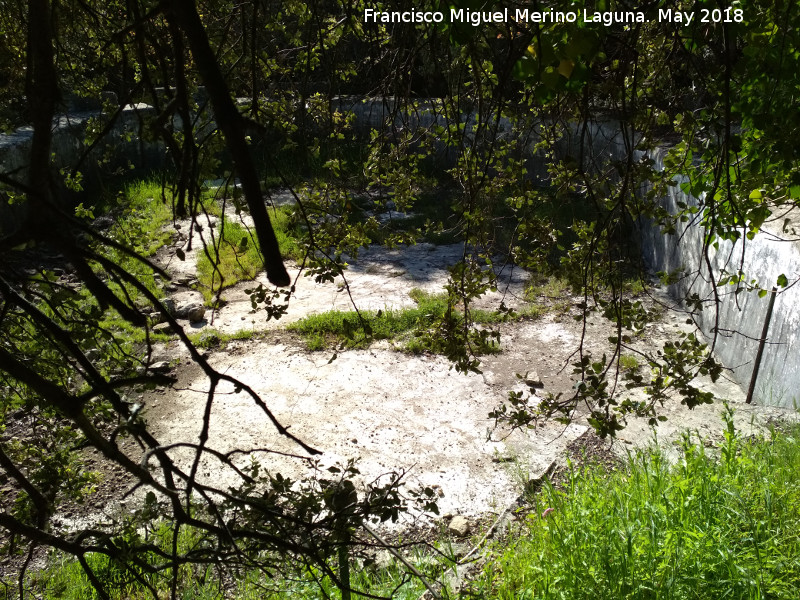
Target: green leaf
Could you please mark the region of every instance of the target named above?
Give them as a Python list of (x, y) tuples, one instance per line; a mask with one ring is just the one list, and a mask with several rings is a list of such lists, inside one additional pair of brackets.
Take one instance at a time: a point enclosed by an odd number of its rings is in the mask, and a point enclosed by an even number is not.
[(788, 279), (785, 274), (782, 274), (778, 276), (777, 281), (777, 285), (778, 285), (784, 288), (788, 286)]
[(567, 79), (569, 79), (575, 67), (575, 62), (571, 60), (567, 59), (562, 59), (559, 64), (558, 69), (558, 73)]

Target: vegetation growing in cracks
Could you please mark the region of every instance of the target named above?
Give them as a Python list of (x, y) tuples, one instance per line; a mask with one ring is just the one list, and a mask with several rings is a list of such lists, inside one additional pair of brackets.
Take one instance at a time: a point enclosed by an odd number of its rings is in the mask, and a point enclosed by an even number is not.
[[(314, 164), (322, 176), (293, 189), (302, 249), (297, 255), (303, 274), (325, 282), (347, 274), (345, 258), (376, 239), (387, 245), (413, 242), (419, 235), (447, 235), (464, 243), (464, 259), (451, 269), (441, 327), (429, 328), (459, 370), (478, 370), (483, 343), (476, 343), (472, 302), (494, 286), (492, 265), (502, 258), (541, 275), (557, 271), (582, 295), (581, 320), (599, 312), (617, 324), (610, 355), (592, 356), (580, 343), (573, 364), (578, 384), (572, 396), (547, 399), (532, 413), (523, 395), (515, 392), (493, 416), (522, 428), (550, 416), (566, 420), (584, 403), (599, 434), (614, 436), (630, 413), (656, 418), (671, 389), (690, 407), (711, 399), (693, 383), (696, 375), (722, 372), (698, 336), (687, 334), (636, 360), (652, 373), (626, 366), (629, 341), (651, 315), (624, 291), (637, 262), (632, 228), (639, 219), (654, 219), (668, 233), (682, 220), (705, 227), (705, 269), (685, 277), (714, 277), (718, 286), (761, 292), (739, 268), (717, 281), (709, 257), (720, 240), (751, 239), (769, 220), (781, 219), (788, 235), (800, 192), (796, 144), (800, 113), (792, 110), (798, 81), (799, 16), (793, 3), (740, 2), (735, 18), (687, 24), (655, 20), (627, 25), (594, 23), (386, 24), (363, 21), (363, 3), (165, 1), (61, 2), (8, 2), (0, 15), (0, 116), (7, 128), (28, 123), (34, 131), (26, 168), (0, 174), (4, 194), (22, 220), (0, 231), (0, 383), (3, 395), (0, 464), (14, 485), (0, 511), (8, 552), (24, 552), (18, 592), (23, 595), (25, 569), (39, 546), (55, 548), (76, 558), (101, 599), (110, 596), (94, 560), (102, 555), (154, 597), (164, 594), (147, 579), (152, 572), (167, 573), (172, 598), (187, 567), (285, 569), (287, 556), (299, 570), (325, 574), (347, 595), (350, 588), (344, 548), (373, 543), (360, 526), (372, 519), (396, 519), (405, 505), (396, 473), (364, 490), (354, 489), (355, 465), (297, 485), (239, 461), (243, 452), (221, 454), (208, 448), (215, 391), (226, 382), (251, 399), (308, 461), (317, 451), (273, 417), (268, 400), (211, 365), (161, 303), (154, 275), (170, 277), (147, 257), (151, 250), (117, 227), (104, 231), (91, 218), (97, 203), (80, 185), (85, 152), (64, 174), (51, 171), (53, 121), (67, 92), (97, 98), (103, 90), (117, 93), (87, 130), (87, 149), (104, 142), (124, 107), (145, 101), (154, 108), (140, 112), (139, 138), (163, 143), (172, 176), (148, 210), (163, 210), (166, 200), (174, 218), (197, 219), (203, 212), (202, 181), (237, 176), (269, 280), (284, 290), (253, 289), (254, 307), (278, 318), (293, 290), (262, 194), (262, 182), (297, 183), (273, 157), (295, 156), (299, 171)], [(125, 392), (138, 386), (169, 386), (171, 378), (150, 369), (154, 336), (146, 314), (160, 312), (209, 381), (200, 439), (167, 447), (158, 442)], [(81, 463), (87, 447), (126, 472), (146, 501), (133, 520), (66, 533), (52, 526), (52, 517), (63, 502), (84, 500), (93, 482)], [(407, 210), (439, 190), (447, 190), (448, 212), (410, 232), (382, 227), (354, 197), (368, 198), (372, 209)], [(382, 99), (386, 118), (368, 131), (339, 105), (352, 94)], [(677, 178), (701, 202), (670, 216), (656, 200)], [(215, 461), (240, 478), (231, 489), (204, 483), (196, 475), (205, 460)], [(130, 534), (163, 520), (173, 524), (158, 539)], [(698, 310), (715, 310), (715, 303), (688, 298), (687, 319)], [(648, 153), (665, 143), (671, 144), (659, 171)], [(632, 402), (620, 388), (645, 387), (649, 399)], [(174, 456), (187, 448), (194, 456), (187, 470), (179, 467)], [(220, 262), (221, 245), (203, 247), (211, 264)], [(684, 8), (685, 3), (661, 1), (641, 10)], [(411, 499), (433, 509), (430, 489)], [(596, 8), (623, 9), (621, 2), (598, 2)], [(274, 451), (267, 447), (249, 452), (255, 459)], [(792, 284), (787, 273), (774, 282), (781, 288)], [(210, 286), (224, 286), (224, 279), (210, 275)], [(718, 8), (700, 0), (693, 10)], [(368, 316), (355, 314), (364, 333)], [(188, 531), (198, 541), (182, 544)]]

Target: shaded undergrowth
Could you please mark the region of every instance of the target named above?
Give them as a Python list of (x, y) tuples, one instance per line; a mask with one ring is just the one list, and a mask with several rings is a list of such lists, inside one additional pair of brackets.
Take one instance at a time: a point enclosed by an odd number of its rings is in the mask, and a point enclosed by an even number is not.
[[(206, 302), (210, 304), (217, 293), (240, 282), (253, 280), (263, 269), (263, 263), (257, 239), (253, 230), (249, 230), (240, 224), (226, 218), (220, 219), (212, 238), (207, 239), (207, 247), (198, 254), (197, 268), (199, 287)], [(301, 261), (304, 254), (299, 242), (300, 234), (293, 215), (294, 208), (283, 206), (270, 211), (270, 220), (283, 257)]]

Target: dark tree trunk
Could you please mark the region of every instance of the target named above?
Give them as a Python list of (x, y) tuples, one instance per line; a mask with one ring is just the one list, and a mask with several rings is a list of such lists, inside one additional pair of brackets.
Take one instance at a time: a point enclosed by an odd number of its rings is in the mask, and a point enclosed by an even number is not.
[(38, 214), (40, 218), (49, 212), (45, 207), (52, 198), (50, 163), (53, 119), (59, 98), (57, 79), (54, 61), (52, 12), (49, 0), (31, 0), (28, 4), (28, 20), (31, 25), (28, 29), (27, 52), (28, 71), (26, 85), (26, 91), (31, 120), (34, 131), (31, 146), (29, 172), (29, 186), (33, 192), (28, 198), (33, 214)]
[(167, 5), (185, 36), (199, 72), (206, 86), (217, 124), (224, 136), (240, 179), (247, 204), (254, 222), (269, 281), (278, 286), (289, 286), (290, 278), (285, 268), (263, 199), (258, 176), (246, 142), (241, 116), (233, 101), (197, 11), (195, 3), (191, 0), (168, 0)]

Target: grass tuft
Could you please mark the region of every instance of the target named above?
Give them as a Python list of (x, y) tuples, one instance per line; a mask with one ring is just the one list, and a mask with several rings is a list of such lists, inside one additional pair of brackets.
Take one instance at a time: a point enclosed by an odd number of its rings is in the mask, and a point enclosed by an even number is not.
[[(413, 307), (395, 310), (365, 311), (358, 313), (351, 311), (331, 311), (309, 316), (291, 324), (287, 328), (300, 334), (304, 339), (309, 350), (317, 350), (341, 344), (348, 348), (364, 348), (376, 340), (389, 340), (397, 342), (402, 350), (417, 354), (426, 352), (445, 353), (444, 340), (435, 333), (441, 327), (457, 328), (463, 321), (463, 313), (449, 309), (446, 294), (431, 294), (415, 288), (409, 294), (417, 305)], [(482, 325), (500, 322), (505, 316), (491, 311), (474, 310), (470, 312), (473, 324)], [(482, 353), (496, 352), (500, 349), (494, 344), (487, 344), (480, 348)]]
[(535, 317), (550, 312), (560, 315), (568, 312), (572, 306), (571, 288), (567, 280), (561, 277), (551, 276), (538, 278), (534, 276), (526, 290), (524, 296), (529, 305), (528, 311), (533, 312)]
[(640, 365), (639, 361), (636, 356), (628, 354), (620, 355), (619, 360), (619, 365), (621, 369), (629, 371), (634, 371), (639, 369)]
[(245, 341), (254, 339), (264, 334), (253, 330), (239, 330), (232, 333), (223, 333), (215, 329), (210, 328), (198, 333), (189, 334), (189, 339), (196, 347), (205, 349), (220, 348), (224, 348), (230, 341)]

